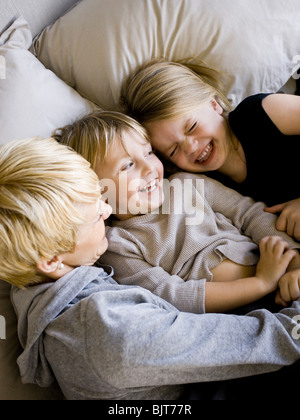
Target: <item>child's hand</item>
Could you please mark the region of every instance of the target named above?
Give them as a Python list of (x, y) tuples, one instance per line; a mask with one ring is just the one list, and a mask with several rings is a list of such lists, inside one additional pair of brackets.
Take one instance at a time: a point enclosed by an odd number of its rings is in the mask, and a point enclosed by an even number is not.
[(272, 207), (266, 208), (265, 207), (265, 211), (273, 214), (277, 213), (281, 213), (278, 219), (276, 224), (276, 228), (280, 231), (284, 231), (288, 233), (292, 237), (293, 237), (298, 241), (300, 241), (300, 198), (295, 200), (294, 200), (281, 204), (276, 205)]
[(299, 269), (300, 269), (300, 258), (299, 249), (295, 250), (297, 255), (296, 256), (291, 262), (288, 267), (287, 271), (293, 271)]
[(280, 280), (278, 284), (279, 288), (279, 293), (277, 293), (275, 300), (277, 304), (282, 304), (280, 305), (287, 306), (291, 302), (299, 298), (300, 296), (300, 269), (286, 273)]
[(260, 243), (260, 259), (258, 263), (256, 273), (256, 277), (260, 278), (269, 288), (269, 292), (275, 291), (277, 287), (278, 282), (282, 276), (286, 273), (287, 268), (291, 261), (297, 254), (297, 252), (289, 249), (288, 243), (284, 241), (281, 237), (277, 236), (270, 236), (262, 239)]

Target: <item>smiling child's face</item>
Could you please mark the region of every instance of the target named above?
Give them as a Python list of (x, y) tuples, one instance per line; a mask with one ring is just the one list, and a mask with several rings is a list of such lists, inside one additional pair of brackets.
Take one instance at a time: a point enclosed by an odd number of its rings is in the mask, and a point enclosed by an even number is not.
[(146, 214), (159, 208), (163, 202), (163, 164), (152, 151), (151, 144), (134, 131), (122, 132), (122, 140), (117, 137), (110, 146), (108, 152), (107, 157), (104, 162), (100, 162), (96, 167), (96, 172), (100, 180), (109, 180), (108, 184), (114, 187), (116, 210), (115, 216), (121, 220), (125, 220), (140, 214)]
[(174, 119), (166, 119), (149, 122), (145, 125), (150, 135), (152, 145), (167, 159), (171, 161), (178, 167), (186, 171), (197, 173), (219, 170), (221, 172), (230, 155), (231, 147), (230, 136), (227, 123), (223, 115), (223, 108), (213, 99), (208, 103), (202, 104), (195, 110)]

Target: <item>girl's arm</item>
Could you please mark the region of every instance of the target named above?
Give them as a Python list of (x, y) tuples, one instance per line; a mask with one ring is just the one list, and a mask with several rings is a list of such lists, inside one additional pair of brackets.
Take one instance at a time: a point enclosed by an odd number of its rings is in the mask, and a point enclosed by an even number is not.
[(271, 287), (267, 287), (267, 284), (259, 278), (255, 276), (255, 277), (244, 278), (226, 282), (207, 282), (205, 288), (205, 309), (206, 313), (222, 313), (230, 311), (254, 302), (260, 299), (275, 290)]
[(265, 207), (264, 203), (260, 202), (255, 202), (252, 198), (241, 195), (236, 191), (225, 186), (219, 182), (208, 177), (204, 177), (204, 192), (205, 198), (215, 213), (218, 212), (230, 219), (233, 225), (239, 229), (241, 233), (250, 237), (258, 245), (263, 237), (267, 236), (278, 235), (287, 242), (291, 248), (296, 249), (300, 248), (300, 244), (293, 240), (287, 233), (278, 231), (276, 227), (277, 217), (273, 214), (268, 213), (264, 211)]
[[(295, 95), (279, 94), (272, 94), (274, 95), (269, 95), (263, 99), (262, 104), (265, 111), (268, 115), (277, 128), (285, 135), (300, 135), (300, 97)], [(284, 147), (284, 143), (282, 146)]]
[[(262, 104), (264, 109), (276, 127), (285, 135), (300, 135), (300, 97), (295, 95), (277, 94), (269, 95), (265, 98), (263, 100)], [(271, 213), (281, 213), (277, 222), (276, 226), (278, 230), (287, 232), (289, 235), (294, 237), (298, 240), (300, 240), (300, 197), (299, 199), (290, 201), (286, 203), (281, 204), (265, 209)], [(295, 182), (295, 180), (291, 180), (291, 182)], [(285, 146), (283, 143), (283, 149)]]
[[(260, 244), (260, 259), (257, 266), (256, 275), (252, 277), (239, 279), (227, 282), (216, 282), (206, 283), (205, 300), (205, 306), (206, 312), (225, 312), (253, 302), (276, 290), (278, 282), (282, 276), (286, 273), (287, 268), (292, 259), (296, 256), (296, 251), (289, 250), (288, 244), (279, 237), (274, 236), (263, 238)], [(295, 299), (299, 297), (298, 294)]]

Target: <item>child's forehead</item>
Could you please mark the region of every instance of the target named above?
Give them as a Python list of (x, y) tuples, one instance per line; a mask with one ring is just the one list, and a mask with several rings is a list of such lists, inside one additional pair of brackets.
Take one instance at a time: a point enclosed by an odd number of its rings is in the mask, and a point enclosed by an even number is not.
[(136, 131), (132, 129), (126, 129), (128, 130), (124, 130), (119, 134), (115, 140), (117, 140), (121, 145), (125, 151), (127, 153), (128, 153), (132, 146), (136, 147), (138, 146), (143, 147), (150, 144), (150, 143), (146, 137)]

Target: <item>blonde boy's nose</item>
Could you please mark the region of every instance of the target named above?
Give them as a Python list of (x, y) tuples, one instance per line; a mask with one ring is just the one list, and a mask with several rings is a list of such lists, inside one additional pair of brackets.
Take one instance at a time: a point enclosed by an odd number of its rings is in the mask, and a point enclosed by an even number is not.
[(105, 220), (111, 215), (112, 211), (112, 207), (102, 199), (100, 199), (100, 206), (103, 220)]
[(103, 219), (105, 220), (111, 215), (112, 211), (112, 207), (108, 204), (104, 202), (103, 211), (104, 211), (103, 215)]

